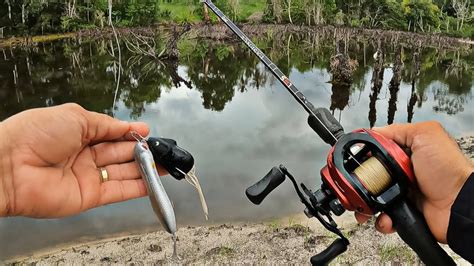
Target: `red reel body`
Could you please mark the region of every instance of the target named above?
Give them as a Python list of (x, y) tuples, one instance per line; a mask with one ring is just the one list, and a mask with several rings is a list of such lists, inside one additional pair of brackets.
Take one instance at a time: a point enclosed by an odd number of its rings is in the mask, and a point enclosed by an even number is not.
[[(359, 129), (343, 136), (331, 149), (327, 159), (327, 165), (321, 170), (321, 174), (323, 182), (336, 196), (346, 210), (359, 212), (368, 215), (372, 215), (379, 211), (381, 211), (394, 200), (406, 194), (407, 187), (413, 184), (415, 180), (410, 159), (406, 153), (394, 142), (373, 131), (364, 129)], [(371, 195), (364, 184), (358, 177), (353, 174), (354, 169), (358, 167), (366, 160), (374, 155), (385, 167), (392, 177), (392, 181), (389, 187), (380, 195)], [(359, 151), (353, 155), (350, 151), (353, 146), (359, 146)]]

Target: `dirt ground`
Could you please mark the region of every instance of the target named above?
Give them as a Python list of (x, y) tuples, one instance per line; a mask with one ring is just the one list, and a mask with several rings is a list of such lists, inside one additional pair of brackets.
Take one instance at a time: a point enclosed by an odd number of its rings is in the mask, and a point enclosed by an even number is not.
[[(271, 221), (251, 224), (234, 223), (202, 227), (188, 227), (179, 229), (178, 252), (181, 258), (177, 260), (172, 259), (172, 243), (170, 235), (163, 231), (127, 236), (63, 248), (8, 262), (14, 264), (33, 264), (38, 265), (65, 264), (69, 265), (82, 264), (117, 264), (138, 265), (161, 264), (171, 265), (194, 264), (309, 264), (309, 258), (319, 252), (331, 244), (336, 237), (328, 232), (314, 219), (307, 219), (303, 214)], [(337, 223), (351, 242), (347, 252), (337, 258), (332, 264), (378, 265), (383, 264), (407, 264), (412, 265), (421, 264), (417, 257), (399, 238), (396, 234), (390, 235), (382, 235), (373, 229), (373, 221), (363, 225), (358, 225), (350, 212), (338, 218)], [(465, 137), (458, 140), (464, 151), (470, 158), (474, 160), (474, 137)], [(459, 265), (471, 265), (444, 246)]]

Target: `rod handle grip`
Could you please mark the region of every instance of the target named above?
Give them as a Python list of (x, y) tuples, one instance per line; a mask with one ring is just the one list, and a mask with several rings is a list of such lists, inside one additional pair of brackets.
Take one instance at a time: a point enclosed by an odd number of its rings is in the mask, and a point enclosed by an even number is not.
[(402, 240), (410, 246), (417, 254), (424, 264), (436, 266), (439, 265), (456, 265), (452, 258), (441, 247), (437, 242), (430, 230), (422, 213), (415, 208), (411, 203), (404, 200), (402, 200), (397, 202), (390, 208), (385, 211), (391, 218), (394, 226)]
[(311, 115), (308, 118), (308, 123), (311, 128), (318, 134), (323, 141), (332, 146), (336, 143), (339, 138), (344, 134), (344, 130), (342, 126), (331, 113), (327, 108), (314, 108), (314, 106), (309, 106), (312, 112), (317, 116)]

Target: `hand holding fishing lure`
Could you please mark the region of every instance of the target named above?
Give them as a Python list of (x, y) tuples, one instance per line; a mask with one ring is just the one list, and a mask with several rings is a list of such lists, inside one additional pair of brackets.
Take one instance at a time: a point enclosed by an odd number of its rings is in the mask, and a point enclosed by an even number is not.
[(173, 257), (177, 258), (176, 246), (177, 236), (176, 234), (177, 230), (175, 214), (172, 204), (161, 181), (160, 177), (156, 168), (156, 164), (160, 164), (174, 177), (179, 180), (186, 179), (198, 192), (206, 219), (208, 219), (208, 208), (200, 185), (195, 173), (194, 159), (192, 155), (177, 145), (177, 142), (171, 139), (150, 137), (147, 140), (135, 132), (131, 132), (132, 136), (137, 140), (134, 151), (134, 157), (139, 166), (142, 177), (145, 183), (151, 204), (154, 211), (160, 222), (167, 232), (173, 235)]
[(301, 184), (302, 193), (295, 179), (284, 166), (275, 167), (264, 177), (258, 182), (246, 190), (247, 197), (255, 204), (260, 204), (267, 195), (284, 181), (286, 177), (290, 179), (301, 201), (306, 207), (305, 213), (310, 217), (316, 217), (325, 228), (339, 236), (327, 249), (311, 258), (311, 263), (315, 265), (325, 265), (347, 250), (350, 241), (341, 233), (330, 214), (340, 215), (346, 210), (371, 215), (381, 212), (387, 213), (392, 219), (399, 235), (418, 255), (425, 264), (432, 265), (454, 265), (454, 262), (439, 245), (431, 233), (422, 214), (408, 201), (406, 196), (410, 187), (416, 186), (410, 159), (396, 143), (370, 130), (361, 129), (350, 133), (345, 133), (343, 128), (326, 108), (315, 108), (272, 61), (231, 21), (209, 0), (203, 0), (205, 4), (251, 49), (309, 114), (308, 123), (313, 130), (327, 143), (332, 146), (327, 159), (327, 165), (321, 170), (322, 184), (321, 188), (313, 192)]

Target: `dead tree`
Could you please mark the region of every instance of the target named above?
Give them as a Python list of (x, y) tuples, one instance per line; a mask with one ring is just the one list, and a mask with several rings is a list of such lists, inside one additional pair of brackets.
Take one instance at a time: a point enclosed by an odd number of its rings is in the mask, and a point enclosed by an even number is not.
[(177, 30), (177, 27), (175, 26), (167, 43), (165, 48), (166, 52), (162, 54), (160, 54), (159, 58), (165, 60), (178, 60), (179, 58), (179, 51), (177, 45), (177, 44), (179, 40), (183, 34), (190, 30), (190, 25), (186, 24), (181, 30)]
[(376, 102), (382, 86), (383, 82), (384, 66), (383, 68), (384, 60), (384, 54), (381, 47), (381, 40), (378, 40), (377, 49), (376, 53), (374, 55), (374, 59), (375, 59), (372, 77), (371, 83), (372, 83), (371, 89), (371, 93), (369, 96), (370, 101), (369, 104), (369, 117), (368, 115), (371, 129), (375, 125), (376, 119)]
[(336, 54), (330, 58), (330, 70), (333, 76), (332, 81), (334, 83), (339, 83), (352, 84), (352, 75), (354, 71), (358, 65), (357, 61), (350, 59), (346, 52), (346, 44), (343, 40), (339, 40), (336, 45)]
[(348, 105), (350, 98), (350, 84), (344, 83), (333, 83), (332, 86), (332, 91), (331, 100), (330, 111), (331, 109), (333, 116), (336, 109), (340, 110), (340, 112)]
[(416, 50), (413, 55), (413, 60), (412, 64), (413, 68), (411, 75), (411, 84), (412, 88), (411, 90), (411, 94), (407, 107), (407, 114), (408, 112), (407, 122), (411, 123), (414, 113), (414, 107), (417, 102), (419, 102), (419, 106), (421, 106), (421, 102), (422, 102), (419, 96), (416, 92), (415, 84), (420, 72), (421, 64), (420, 65), (421, 55), (420, 57), (421, 50), (421, 46), (419, 46)]
[(395, 60), (393, 68), (393, 76), (389, 84), (390, 97), (388, 105), (388, 114), (387, 123), (392, 124), (394, 120), (395, 113), (397, 109), (397, 100), (398, 92), (400, 88), (401, 76), (403, 68), (402, 53), (402, 47), (398, 46), (395, 52)]

